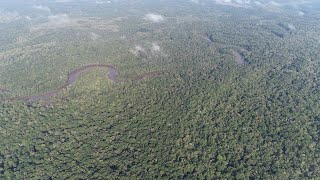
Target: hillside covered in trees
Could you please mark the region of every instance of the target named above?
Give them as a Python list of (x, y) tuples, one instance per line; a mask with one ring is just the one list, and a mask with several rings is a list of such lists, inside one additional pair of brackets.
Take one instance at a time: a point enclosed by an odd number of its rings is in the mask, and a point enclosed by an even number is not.
[(30, 1), (15, 0), (0, 3), (0, 179), (316, 179), (320, 176), (320, 5), (318, 1), (268, 0), (253, 1), (197, 0), (96, 0), (58, 0)]

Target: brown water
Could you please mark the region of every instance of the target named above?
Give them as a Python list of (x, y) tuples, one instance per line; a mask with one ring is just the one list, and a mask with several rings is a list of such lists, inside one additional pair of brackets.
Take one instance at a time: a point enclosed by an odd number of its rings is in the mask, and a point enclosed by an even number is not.
[(245, 60), (244, 56), (238, 52), (234, 51), (233, 54), (234, 54), (236, 63), (242, 65), (246, 63)]
[[(108, 70), (107, 76), (109, 80), (110, 80), (114, 83), (116, 83), (127, 82), (131, 80), (119, 80), (118, 78), (118, 74), (119, 74), (117, 70), (114, 66), (110, 65), (98, 64), (91, 64), (84, 66), (74, 70), (69, 73), (68, 76), (66, 83), (62, 86), (55, 90), (50, 91), (46, 93), (28, 96), (21, 96), (8, 99), (6, 100), (18, 100), (31, 101), (47, 99), (55, 96), (61, 91), (66, 89), (74, 84), (79, 78), (83, 73), (89, 70), (97, 68), (107, 68)], [(150, 72), (142, 74), (136, 77), (132, 78), (132, 80), (137, 81), (150, 77), (154, 76), (158, 76), (164, 73), (162, 72), (164, 71), (153, 71), (155, 72)]]
[(8, 92), (10, 91), (5, 88), (0, 87), (0, 92)]

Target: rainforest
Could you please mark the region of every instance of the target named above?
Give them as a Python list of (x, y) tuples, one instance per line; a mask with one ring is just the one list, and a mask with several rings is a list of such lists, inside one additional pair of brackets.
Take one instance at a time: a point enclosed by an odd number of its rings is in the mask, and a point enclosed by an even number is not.
[(315, 0), (110, 0), (2, 0), (0, 4), (0, 179), (241, 179), (318, 179), (320, 174), (320, 3)]

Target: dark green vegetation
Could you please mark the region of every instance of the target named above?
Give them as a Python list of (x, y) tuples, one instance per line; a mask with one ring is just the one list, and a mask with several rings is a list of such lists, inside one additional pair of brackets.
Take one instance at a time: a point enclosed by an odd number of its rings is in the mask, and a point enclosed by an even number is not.
[[(320, 113), (320, 37), (319, 10), (315, 5), (312, 9), (306, 5), (298, 6), (306, 13), (300, 17), (295, 8), (237, 8), (229, 6), (220, 6), (205, 0), (206, 6), (185, 1), (145, 1), (144, 5), (139, 1), (120, 1), (98, 5), (86, 2), (59, 3), (47, 2), (52, 14), (32, 9), (32, 3), (23, 6), (16, 20), (0, 22), (0, 162), (0, 179), (135, 179), (139, 178), (152, 179), (314, 179), (320, 178), (320, 147), (319, 143)], [(121, 78), (131, 78), (143, 73), (166, 69), (165, 75), (138, 81), (131, 81), (124, 83), (113, 83), (106, 78), (105, 70), (88, 71), (71, 87), (61, 93), (56, 97), (46, 101), (4, 101), (11, 97), (45, 93), (63, 84), (71, 70), (93, 63), (112, 64), (119, 70)], [(164, 15), (164, 21), (153, 23), (143, 18), (149, 12)], [(67, 23), (55, 23), (57, 17), (64, 18)], [(6, 8), (12, 11), (16, 5), (8, 3)], [(71, 13), (66, 16), (58, 15), (66, 12)], [(23, 13), (32, 20), (24, 19)], [(237, 61), (238, 56), (244, 61)]]

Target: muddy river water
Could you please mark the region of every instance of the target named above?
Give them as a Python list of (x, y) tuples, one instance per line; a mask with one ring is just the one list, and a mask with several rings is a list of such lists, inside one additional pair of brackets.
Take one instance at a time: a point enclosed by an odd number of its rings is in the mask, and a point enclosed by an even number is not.
[(114, 83), (128, 82), (131, 81), (138, 81), (149, 77), (158, 76), (164, 73), (162, 72), (164, 71), (156, 71), (145, 73), (127, 80), (118, 79), (118, 75), (119, 73), (115, 67), (111, 65), (99, 64), (90, 64), (81, 67), (72, 71), (68, 74), (68, 77), (66, 83), (60, 87), (55, 90), (50, 91), (42, 94), (38, 94), (29, 96), (20, 96), (8, 99), (6, 100), (16, 100), (33, 101), (38, 100), (47, 99), (51, 97), (56, 96), (59, 92), (64, 90), (73, 85), (79, 78), (83, 73), (92, 69), (99, 68), (104, 68), (108, 69), (107, 77), (110, 80)]

